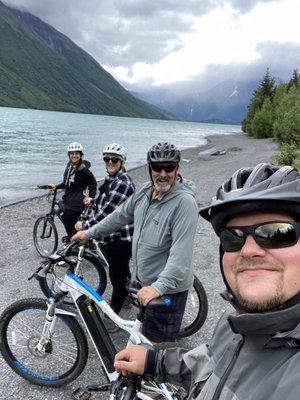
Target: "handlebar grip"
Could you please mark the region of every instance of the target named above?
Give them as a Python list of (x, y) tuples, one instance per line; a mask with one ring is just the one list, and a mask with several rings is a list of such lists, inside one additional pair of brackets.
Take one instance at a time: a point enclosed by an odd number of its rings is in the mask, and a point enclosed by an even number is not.
[(169, 296), (165, 295), (164, 295), (159, 298), (156, 298), (152, 300), (149, 302), (149, 306), (163, 306), (170, 307), (172, 304), (172, 300)]
[[(153, 306), (166, 306), (168, 307), (172, 305), (172, 300), (168, 295), (164, 295), (162, 296), (154, 299), (150, 301), (148, 305)], [(137, 295), (138, 291), (143, 287), (137, 282), (133, 283), (130, 284), (132, 285), (126, 285), (126, 289), (128, 293), (133, 295)]]
[(50, 186), (48, 185), (37, 185), (37, 188), (40, 189), (50, 189)]
[(61, 251), (59, 251), (59, 254), (64, 257), (68, 256), (73, 249), (82, 245), (80, 242), (81, 241), (75, 240), (77, 241), (73, 241), (69, 244)]
[(37, 280), (43, 280), (46, 276), (46, 275), (49, 270), (51, 266), (51, 262), (49, 262), (43, 267), (39, 267), (33, 275), (28, 278), (28, 280), (32, 280), (30, 279), (35, 278)]
[(126, 285), (126, 289), (129, 294), (136, 295), (138, 292), (142, 287), (138, 282), (131, 282), (131, 283)]

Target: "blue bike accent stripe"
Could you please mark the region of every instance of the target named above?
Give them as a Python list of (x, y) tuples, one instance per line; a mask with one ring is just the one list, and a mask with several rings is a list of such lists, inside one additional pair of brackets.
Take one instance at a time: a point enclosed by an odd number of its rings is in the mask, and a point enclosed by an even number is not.
[(87, 291), (94, 297), (95, 297), (97, 301), (103, 301), (103, 299), (101, 295), (94, 290), (91, 286), (81, 279), (76, 275), (70, 272), (67, 272), (67, 275), (77, 283), (81, 286)]
[(15, 367), (25, 374), (34, 378), (46, 381), (55, 381), (59, 379), (59, 376), (45, 376), (35, 373), (31, 371), (19, 361), (16, 360), (12, 363), (14, 363)]

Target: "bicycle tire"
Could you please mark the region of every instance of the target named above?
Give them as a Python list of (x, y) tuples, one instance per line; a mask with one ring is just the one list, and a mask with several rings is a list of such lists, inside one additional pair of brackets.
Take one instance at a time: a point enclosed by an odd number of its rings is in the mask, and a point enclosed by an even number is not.
[(190, 336), (198, 332), (204, 323), (206, 319), (208, 310), (208, 305), (207, 296), (204, 288), (199, 279), (195, 275), (194, 277), (193, 288), (189, 292), (181, 328), (177, 336), (178, 339)]
[(58, 234), (56, 226), (54, 222), (53, 217), (46, 216), (42, 216), (37, 219), (34, 225), (33, 233), (33, 237), (34, 245), (36, 249), (40, 256), (44, 258), (48, 257), (56, 251), (58, 246)]
[(35, 349), (42, 332), (45, 321), (45, 312), (47, 305), (45, 299), (31, 298), (16, 301), (3, 312), (0, 322), (0, 350), (7, 364), (19, 375), (31, 383), (43, 386), (52, 387), (59, 387), (72, 381), (80, 375), (86, 364), (88, 356), (88, 347), (87, 340), (82, 328), (75, 318), (65, 315), (57, 315), (54, 331), (50, 342), (44, 350), (39, 352)]
[[(104, 265), (101, 262), (96, 256), (91, 253), (85, 253), (83, 257), (83, 264), (81, 268), (81, 272), (80, 276), (89, 284), (101, 295), (103, 294), (106, 288), (107, 282), (107, 277)], [(39, 282), (40, 287), (43, 293), (47, 298), (54, 297), (55, 293), (53, 285), (53, 275), (48, 273), (45, 278), (40, 279)], [(73, 300), (65, 296), (64, 299), (64, 303), (69, 304), (73, 304)], [(57, 267), (61, 270), (62, 276), (64, 276), (65, 272), (65, 268)], [(73, 251), (70, 255), (75, 256), (77, 255), (77, 251)]]

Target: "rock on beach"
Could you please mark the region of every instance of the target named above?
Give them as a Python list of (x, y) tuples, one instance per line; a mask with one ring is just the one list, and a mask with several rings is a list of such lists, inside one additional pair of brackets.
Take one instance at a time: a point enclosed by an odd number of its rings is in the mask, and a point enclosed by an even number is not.
[[(10, 304), (16, 300), (26, 297), (43, 297), (36, 282), (26, 280), (38, 266), (41, 260), (34, 248), (32, 238), (33, 225), (38, 216), (45, 214), (51, 206), (44, 197), (27, 200), (13, 205), (0, 208), (1, 244), (0, 279), (0, 314)], [(277, 151), (277, 144), (271, 139), (253, 139), (241, 133), (237, 134), (209, 136), (207, 145), (202, 148), (193, 148), (182, 151), (181, 173), (183, 177), (193, 180), (198, 188), (197, 201), (199, 207), (206, 205), (215, 193), (218, 186), (238, 168), (248, 166), (253, 166), (260, 162), (269, 161), (271, 156)], [(201, 343), (208, 341), (218, 318), (227, 306), (218, 294), (223, 290), (223, 284), (219, 274), (218, 247), (218, 241), (209, 224), (199, 217), (195, 246), (194, 264), (196, 273), (202, 282), (207, 293), (209, 304), (209, 312), (206, 322), (200, 332), (191, 337), (180, 342), (181, 346), (191, 348)], [(82, 375), (74, 382), (60, 389), (48, 389), (31, 385), (19, 377), (8, 367), (0, 355), (0, 399), (18, 400), (22, 398), (29, 400), (35, 400), (42, 398), (51, 400), (71, 398), (72, 391), (77, 387), (105, 381), (95, 353), (91, 347), (88, 363)], [(145, 165), (131, 170), (130, 174), (138, 187), (148, 179), (148, 169)], [(113, 339), (117, 348), (122, 348), (126, 342), (125, 334), (115, 333)], [(101, 398), (108, 398), (104, 393)], [(128, 317), (134, 318), (134, 314)]]

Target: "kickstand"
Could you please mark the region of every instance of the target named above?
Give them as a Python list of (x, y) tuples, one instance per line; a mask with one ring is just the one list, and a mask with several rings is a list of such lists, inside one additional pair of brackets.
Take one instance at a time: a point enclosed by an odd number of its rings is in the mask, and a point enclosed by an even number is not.
[(90, 400), (92, 395), (92, 392), (97, 392), (110, 390), (111, 384), (112, 383), (105, 383), (107, 384), (96, 385), (92, 385), (84, 387), (80, 387), (75, 390), (72, 395), (72, 398), (76, 400)]

